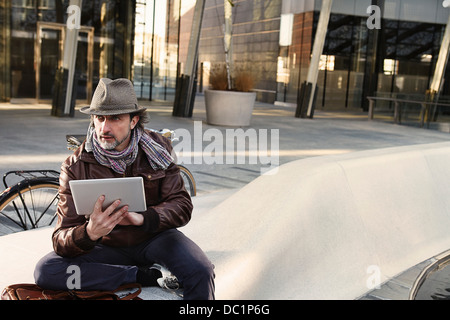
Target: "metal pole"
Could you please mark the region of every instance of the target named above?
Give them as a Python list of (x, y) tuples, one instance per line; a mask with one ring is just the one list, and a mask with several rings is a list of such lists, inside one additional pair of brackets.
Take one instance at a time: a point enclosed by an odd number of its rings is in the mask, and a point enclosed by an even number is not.
[(441, 87), (441, 84), (445, 68), (447, 62), (450, 42), (450, 15), (449, 15), (443, 39), (441, 45), (432, 81), (430, 87), (430, 93), (438, 93)]
[(313, 104), (319, 69), (320, 58), (322, 54), (325, 41), (332, 4), (333, 0), (322, 0), (322, 5), (321, 9), (317, 28), (313, 47), (312, 56), (308, 72), (307, 78), (307, 82), (312, 84), (311, 92), (308, 105), (307, 116), (311, 118)]
[(194, 84), (198, 55), (198, 49), (202, 23), (203, 15), (205, 4), (205, 0), (197, 0), (195, 8), (194, 16), (189, 47), (188, 57), (187, 60), (185, 73), (190, 77), (188, 95), (187, 101), (189, 105), (193, 94), (193, 82)]
[[(72, 92), (74, 79), (77, 50), (78, 40), (78, 36), (80, 25), (79, 25), (81, 18), (82, 0), (70, 0), (69, 5), (69, 11), (70, 11), (71, 6), (75, 6), (79, 8), (73, 11), (75, 12), (68, 12), (70, 15), (67, 22), (66, 29), (67, 29), (64, 49), (63, 68), (64, 69), (68, 70), (68, 74), (66, 94), (65, 101), (64, 114), (68, 115), (71, 111), (71, 107), (72, 95), (77, 93)], [(70, 24), (75, 22), (75, 25)]]
[(156, 13), (155, 15), (156, 7), (156, 0), (153, 1), (152, 28), (151, 52), (150, 67), (150, 86), (149, 101), (153, 101), (153, 87), (154, 75), (153, 77), (154, 69), (154, 56), (155, 52), (154, 52), (155, 32), (155, 23)]
[(206, 0), (197, 0), (194, 10), (193, 22), (192, 26), (190, 39), (188, 49), (188, 53), (184, 73), (177, 82), (176, 96), (174, 105), (173, 116), (189, 117), (192, 115), (193, 101), (195, 97), (194, 87), (195, 73), (197, 68), (198, 50), (204, 9)]

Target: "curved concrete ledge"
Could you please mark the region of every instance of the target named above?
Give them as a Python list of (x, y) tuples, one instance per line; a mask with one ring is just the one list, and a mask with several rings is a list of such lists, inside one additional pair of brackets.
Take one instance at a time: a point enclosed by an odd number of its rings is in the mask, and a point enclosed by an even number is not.
[[(444, 143), (384, 149), (333, 156), (310, 158), (289, 163), (280, 167), (270, 175), (261, 176), (210, 210), (207, 203), (199, 203), (201, 196), (194, 200), (194, 205), (199, 204), (190, 224), (181, 230), (199, 244), (216, 266), (216, 298), (221, 299), (356, 299), (370, 291), (375, 280), (384, 283), (416, 265), (449, 249), (450, 245), (450, 143)], [(51, 227), (0, 237), (0, 284), (2, 288), (10, 283), (31, 282), (35, 263), (51, 249)], [(144, 291), (145, 299), (174, 299), (159, 291)]]
[(375, 150), (335, 156), (312, 158), (297, 161), (281, 166), (275, 174), (261, 176), (210, 211), (194, 218), (184, 231), (206, 251), (216, 266), (216, 293), (218, 299), (355, 299), (372, 289), (371, 285), (377, 282), (385, 282), (405, 270), (425, 260), (450, 248), (450, 143), (433, 144)]

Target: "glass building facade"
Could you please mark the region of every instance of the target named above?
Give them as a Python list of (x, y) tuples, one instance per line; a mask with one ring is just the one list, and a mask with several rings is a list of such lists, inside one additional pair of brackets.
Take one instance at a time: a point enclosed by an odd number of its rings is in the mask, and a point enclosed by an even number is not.
[[(347, 0), (349, 1), (334, 1), (328, 27), (327, 34), (319, 68), (318, 89), (316, 100), (316, 108), (328, 110), (362, 109), (367, 110), (368, 105), (367, 96), (398, 97), (423, 100), (432, 78), (449, 13), (448, 9), (442, 8), (442, 1), (395, 0), (365, 1)], [(297, 86), (295, 81), (305, 81), (307, 72), (310, 37), (313, 37), (318, 20), (321, 1), (305, 2), (302, 7), (294, 4), (287, 8), (299, 23), (294, 23), (294, 34), (301, 34), (292, 40), (297, 48), (288, 47), (290, 62), (300, 56), (300, 77), (294, 77), (289, 83), (287, 92), (291, 95), (283, 98), (288, 101), (295, 101)], [(377, 5), (381, 10), (380, 29), (368, 28), (368, 16), (374, 13), (367, 10), (370, 5)], [(307, 43), (301, 42), (300, 47), (306, 45), (308, 50), (304, 51), (298, 49), (298, 39), (307, 34)], [(444, 84), (441, 96), (449, 95), (448, 84)], [(304, 23), (305, 19), (309, 14), (309, 22)], [(298, 68), (290, 65), (290, 70)]]
[[(418, 0), (334, 0), (324, 47), (320, 61), (316, 102), (316, 108), (328, 110), (367, 109), (367, 96), (393, 96), (402, 94), (411, 98), (423, 98), (429, 86), (433, 74), (449, 11), (442, 7), (442, 1), (434, 0), (425, 2)], [(301, 83), (306, 81), (321, 5), (321, 0), (271, 0), (237, 0), (233, 9), (233, 34), (234, 60), (237, 68), (252, 69), (255, 79), (255, 86), (259, 101), (296, 104)], [(200, 45), (200, 71), (203, 87), (208, 86), (208, 72), (224, 62), (223, 35), (222, 26), (224, 22), (223, 0), (207, 1)], [(371, 4), (381, 8), (381, 29), (368, 29), (367, 22), (369, 17), (368, 8)], [(444, 82), (442, 95), (449, 95), (449, 85)]]
[[(257, 99), (261, 101), (274, 101), (277, 93), (277, 60), (280, 48), (279, 42), (280, 34), (280, 18), (282, 6), (282, 0), (254, 0), (250, 1), (236, 0), (232, 12), (233, 31), (232, 44), (234, 70), (239, 70), (251, 73), (255, 80), (255, 89), (257, 93)], [(200, 41), (199, 60), (200, 87), (208, 87), (210, 72), (225, 66), (224, 37), (223, 25), (224, 21), (224, 1), (220, 0), (206, 1)]]
[(182, 22), (180, 18), (186, 8), (186, 2), (184, 6), (181, 0), (149, 0), (136, 2), (134, 50), (133, 75), (133, 79), (135, 86), (135, 90), (138, 98), (156, 101), (166, 101), (173, 102), (175, 95), (175, 89), (178, 72), (179, 62), (179, 39), (181, 24)]
[[(431, 82), (450, 9), (442, 8), (442, 0), (334, 0), (323, 52), (320, 60), (316, 108), (327, 110), (367, 109), (367, 96), (404, 96), (422, 100)], [(134, 81), (136, 94), (141, 99), (174, 103), (176, 83), (187, 57), (195, 0), (93, 0), (83, 2), (82, 6), (76, 68), (78, 83), (77, 98), (88, 100), (101, 77), (125, 77)], [(321, 0), (234, 0), (233, 15), (233, 61), (235, 69), (251, 72), (258, 101), (282, 104), (296, 104), (300, 86), (306, 79), (321, 6)], [(51, 99), (56, 71), (62, 64), (68, 0), (1, 0), (0, 5), (0, 101), (8, 101), (12, 98), (36, 98), (42, 100)], [(208, 88), (210, 71), (225, 64), (224, 40), (224, 0), (206, 0), (199, 45), (197, 87), (200, 92)], [(381, 8), (381, 29), (368, 29), (367, 22), (369, 15), (366, 8), (375, 4)], [(441, 96), (450, 95), (450, 84), (443, 81)]]
[[(123, 77), (131, 79), (135, 82), (136, 93), (140, 99), (173, 101), (178, 64), (181, 0), (154, 0), (150, 1), (116, 0), (93, 0), (82, 2), (76, 65), (76, 76), (78, 83), (77, 99), (89, 99), (100, 78), (104, 77), (113, 78)], [(70, 0), (1, 0), (0, 5), (0, 99), (5, 102), (12, 98), (36, 98), (40, 100), (52, 99), (56, 70), (62, 66), (66, 22), (71, 12), (67, 13)]]
[[(2, 29), (9, 28), (10, 32), (1, 41), (9, 50), (9, 58), (4, 63), (3, 72), (10, 72), (10, 98), (26, 98), (51, 99), (56, 71), (62, 64), (66, 21), (68, 17), (67, 11), (69, 0), (10, 0), (4, 5), (2, 15), (11, 17), (2, 25)], [(130, 77), (130, 71), (129, 67), (132, 57), (132, 42), (134, 15), (134, 8), (131, 1), (84, 1), (81, 14), (76, 66), (78, 85), (77, 99), (87, 99), (92, 93), (92, 89), (101, 77)]]

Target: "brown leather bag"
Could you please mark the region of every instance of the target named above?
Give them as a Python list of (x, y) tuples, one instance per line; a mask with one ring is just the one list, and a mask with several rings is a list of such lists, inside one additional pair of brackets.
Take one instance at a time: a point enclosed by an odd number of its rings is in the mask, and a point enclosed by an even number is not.
[(6, 287), (1, 294), (1, 300), (141, 300), (138, 296), (141, 291), (141, 284), (133, 283), (120, 286), (120, 287), (113, 291), (105, 291), (97, 290), (89, 291), (67, 290), (68, 291), (60, 290), (47, 290), (41, 288), (35, 284), (16, 284)]

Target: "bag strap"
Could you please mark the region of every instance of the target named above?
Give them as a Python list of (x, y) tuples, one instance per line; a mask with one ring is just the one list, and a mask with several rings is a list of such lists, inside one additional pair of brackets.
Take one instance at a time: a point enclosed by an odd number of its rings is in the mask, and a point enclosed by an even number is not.
[(107, 300), (127, 300), (140, 299), (138, 297), (142, 290), (141, 285), (137, 283), (129, 283), (131, 284), (120, 285), (117, 289), (110, 291), (103, 291), (99, 290), (85, 291), (69, 290), (71, 291), (57, 290), (44, 290), (34, 284), (16, 284), (6, 287), (1, 294), (1, 300), (25, 300), (29, 299), (34, 300)]
[(76, 299), (87, 300), (132, 300), (138, 297), (141, 292), (141, 285), (137, 283), (131, 283), (129, 284), (125, 284), (120, 286), (116, 289), (111, 291), (103, 291), (99, 290), (87, 291), (70, 291), (71, 295)]

